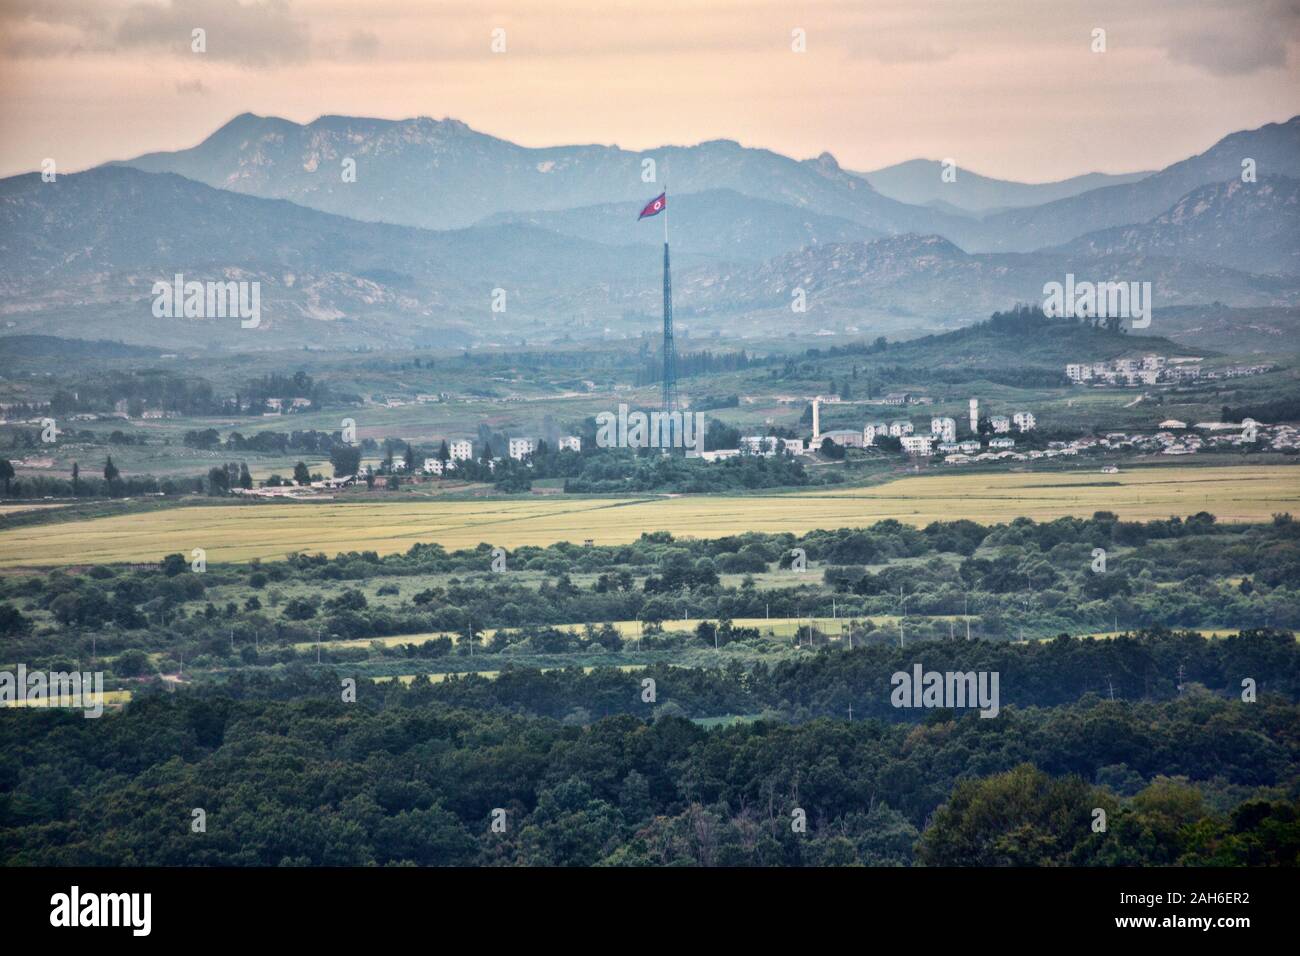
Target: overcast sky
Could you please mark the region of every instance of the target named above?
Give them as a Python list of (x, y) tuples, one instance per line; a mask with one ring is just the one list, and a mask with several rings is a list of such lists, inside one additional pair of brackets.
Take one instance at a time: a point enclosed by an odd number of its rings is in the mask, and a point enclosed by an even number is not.
[[(1086, 172), (1154, 169), (1202, 150), (1227, 133), (1300, 114), (1300, 0), (533, 0), (0, 0), (0, 176), (37, 169), (48, 156), (65, 172), (148, 151), (192, 146), (232, 117), (246, 111), (306, 122), (324, 114), (455, 117), (477, 129), (530, 146), (595, 142), (637, 149), (726, 138), (804, 158), (829, 150), (845, 168), (867, 170), (914, 157), (953, 158), (962, 168), (1004, 178), (1043, 182)], [(206, 53), (190, 52), (193, 28), (206, 30)], [(492, 32), (504, 29), (506, 52), (492, 53)], [(1106, 53), (1093, 53), (1093, 31), (1105, 29)], [(806, 53), (791, 50), (794, 30), (806, 31)]]

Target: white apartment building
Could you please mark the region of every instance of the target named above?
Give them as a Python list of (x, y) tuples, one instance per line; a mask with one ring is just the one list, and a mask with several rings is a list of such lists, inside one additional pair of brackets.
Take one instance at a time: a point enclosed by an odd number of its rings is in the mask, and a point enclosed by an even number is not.
[(570, 450), (576, 453), (581, 452), (581, 438), (577, 436), (568, 435), (560, 437), (558, 444), (559, 451)]
[(467, 461), (472, 460), (473, 454), (473, 445), (471, 441), (467, 440), (458, 440), (450, 443), (449, 450), (451, 460), (456, 461)]
[(1014, 413), (1012, 417), (1015, 425), (1018, 431), (1024, 432), (1032, 430), (1036, 427), (1036, 420), (1033, 412), (1022, 411)]
[(902, 420), (894, 421), (889, 424), (889, 435), (893, 437), (902, 437), (908, 435), (912, 435), (914, 431), (914, 426), (910, 421)]
[(424, 474), (439, 475), (443, 474), (444, 464), (439, 458), (425, 458), (423, 465), (423, 470)]
[(535, 444), (532, 438), (509, 438), (508, 453), (510, 458), (516, 460), (522, 460), (535, 451)]
[(1008, 416), (991, 416), (990, 422), (995, 433), (1008, 433), (1011, 429), (1011, 420)]
[(956, 441), (956, 421), (949, 417), (932, 417), (930, 427), (931, 435), (946, 443), (952, 443)]
[(900, 438), (903, 451), (911, 455), (928, 456), (932, 454), (933, 437), (929, 435), (908, 435)]

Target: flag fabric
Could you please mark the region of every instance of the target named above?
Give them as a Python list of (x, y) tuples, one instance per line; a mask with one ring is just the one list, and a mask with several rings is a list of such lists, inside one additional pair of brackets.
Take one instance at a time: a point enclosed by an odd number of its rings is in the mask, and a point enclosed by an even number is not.
[(642, 219), (656, 215), (666, 208), (666, 192), (661, 194), (645, 206), (638, 217), (638, 222)]

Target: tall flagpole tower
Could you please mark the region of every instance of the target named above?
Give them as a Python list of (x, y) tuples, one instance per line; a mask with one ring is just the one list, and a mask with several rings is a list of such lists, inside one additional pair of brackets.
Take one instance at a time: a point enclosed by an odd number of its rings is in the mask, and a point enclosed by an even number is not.
[(663, 300), (663, 362), (662, 405), (664, 412), (672, 412), (678, 409), (677, 375), (673, 327), (669, 245), (668, 236), (668, 214), (665, 184), (664, 225)]

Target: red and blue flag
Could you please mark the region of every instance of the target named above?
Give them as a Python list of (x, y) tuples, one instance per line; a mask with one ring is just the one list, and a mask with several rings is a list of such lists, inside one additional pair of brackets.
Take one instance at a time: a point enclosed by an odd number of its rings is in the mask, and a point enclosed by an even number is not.
[(656, 215), (666, 208), (666, 192), (661, 194), (645, 206), (638, 217), (638, 222), (642, 219)]

